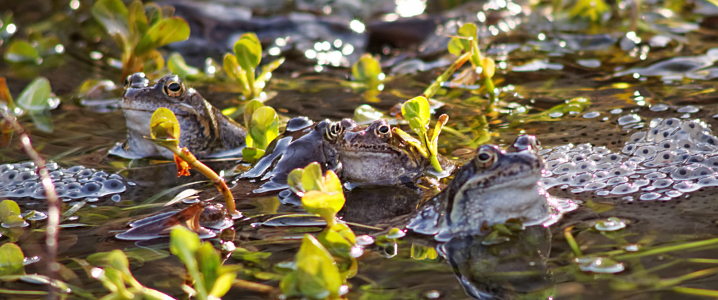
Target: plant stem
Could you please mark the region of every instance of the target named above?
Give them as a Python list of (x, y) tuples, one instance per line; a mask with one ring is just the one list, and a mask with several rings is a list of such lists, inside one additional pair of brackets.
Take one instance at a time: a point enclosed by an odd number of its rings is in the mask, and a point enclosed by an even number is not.
[(233, 196), (226, 183), (223, 177), (221, 177), (215, 172), (197, 159), (187, 148), (171, 147), (166, 147), (183, 160), (189, 164), (191, 168), (195, 169), (210, 179), (215, 186), (222, 194), (225, 200), (227, 207), (227, 212), (232, 215), (238, 214)]
[(250, 100), (254, 99), (258, 97), (257, 89), (255, 85), (255, 69), (250, 69), (252, 70), (246, 70), (247, 80), (250, 90), (251, 94), (248, 100)]
[(427, 100), (431, 98), (446, 80), (448, 80), (451, 75), (460, 67), (471, 57), (471, 53), (466, 52), (460, 56), (455, 62), (450, 65), (448, 69), (443, 72), (422, 94)]
[[(56, 272), (61, 268), (56, 261), (58, 245), (59, 227), (60, 215), (59, 200), (53, 183), (48, 171), (44, 160), (33, 147), (29, 136), (25, 130), (18, 122), (15, 116), (3, 109), (0, 109), (0, 113), (4, 119), (4, 121), (9, 123), (14, 130), (20, 137), (20, 142), (23, 149), (35, 164), (44, 189), (48, 204), (48, 221), (46, 229), (46, 237), (45, 241), (47, 256), (46, 258), (47, 274), (50, 279), (55, 279)], [(49, 294), (46, 299), (56, 299), (55, 289), (52, 285), (48, 285)]]
[(694, 295), (707, 296), (714, 297), (718, 297), (718, 291), (714, 290), (700, 289), (696, 288), (682, 287), (674, 287), (671, 289), (675, 292)]
[(571, 232), (574, 226), (570, 226), (564, 229), (564, 235), (570, 247), (573, 251), (576, 256), (577, 257), (581, 257), (582, 253), (579, 246), (575, 240)]
[(718, 244), (718, 238), (701, 241), (687, 243), (662, 247), (651, 249), (643, 252), (631, 253), (620, 255), (613, 257), (614, 259), (621, 260), (652, 255), (681, 250), (687, 250), (693, 248), (705, 246)]

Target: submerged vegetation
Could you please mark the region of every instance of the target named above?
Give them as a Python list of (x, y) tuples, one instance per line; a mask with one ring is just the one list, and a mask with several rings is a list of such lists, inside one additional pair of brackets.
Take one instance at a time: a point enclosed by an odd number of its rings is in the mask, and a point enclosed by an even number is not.
[[(645, 128), (684, 133), (681, 154), (692, 154), (689, 172), (710, 171), (715, 152), (696, 153), (686, 150), (710, 139), (710, 131), (691, 132), (686, 126), (655, 127), (666, 120), (700, 118), (711, 124), (718, 116), (715, 98), (716, 60), (718, 9), (717, 1), (618, 1), (614, 6), (602, 0), (467, 3), (452, 1), (414, 1), (432, 17), (413, 18), (405, 11), (387, 12), (368, 7), (356, 12), (335, 2), (287, 16), (271, 17), (275, 8), (225, 6), (219, 3), (189, 3), (107, 0), (61, 1), (62, 9), (52, 12), (0, 12), (0, 48), (4, 61), (0, 87), (2, 145), (0, 173), (0, 294), (29, 298), (138, 299), (201, 299), (236, 298), (249, 292), (254, 298), (323, 299), (451, 299), (495, 293), (500, 297), (629, 297), (650, 292), (659, 297), (699, 296), (718, 297), (715, 286), (718, 263), (713, 180), (699, 185), (700, 176), (682, 179), (669, 165), (656, 173), (683, 189), (670, 190), (651, 182), (641, 185), (633, 178), (644, 162), (633, 148), (621, 148), (628, 135)], [(560, 146), (546, 157), (569, 168), (588, 166), (584, 177), (613, 176), (598, 183), (676, 195), (653, 201), (579, 191), (580, 176), (566, 175), (550, 186), (550, 194), (581, 200), (584, 211), (550, 227), (548, 236), (530, 236), (519, 221), (492, 225), (473, 247), (455, 248), (403, 230), (406, 217), (459, 174), (440, 179), (442, 155), (461, 163), (481, 144), (506, 142), (523, 133), (536, 135), (548, 147)], [(428, 160), (436, 173), (401, 186), (375, 187), (356, 182), (341, 182), (342, 166), (314, 162), (289, 172), (282, 192), (262, 188), (266, 175), (247, 181), (234, 177), (316, 126), (286, 120), (301, 115), (338, 121), (353, 114), (360, 125), (384, 118), (386, 122), (373, 133), (377, 136), (396, 134)], [(160, 107), (148, 120), (151, 136), (145, 138), (174, 152), (174, 162), (153, 159), (127, 160), (106, 156), (106, 150), (126, 133), (116, 122), (117, 83), (136, 72), (144, 72), (151, 81), (172, 72), (247, 128), (242, 157), (200, 160), (179, 145), (181, 112)], [(56, 185), (108, 180), (77, 169), (47, 169), (43, 156), (67, 165), (87, 164), (121, 177), (129, 191), (105, 197), (72, 198), (55, 192)], [(130, 222), (157, 225), (162, 233), (134, 244), (114, 238)], [(377, 151), (363, 157), (368, 165), (386, 162), (377, 158), (396, 149), (368, 143), (362, 145)], [(528, 256), (541, 276), (499, 259)], [(603, 150), (630, 158), (614, 169), (609, 155), (589, 162), (590, 155)], [(11, 185), (43, 192), (37, 197), (15, 197), (4, 187)], [(345, 134), (340, 121), (319, 134), (329, 138)], [(567, 144), (587, 143), (607, 148), (576, 146), (585, 153), (570, 153)], [(321, 154), (332, 157), (334, 149), (319, 146)], [(562, 175), (554, 164), (543, 174)], [(210, 206), (221, 196), (225, 205)], [(667, 139), (661, 145), (678, 148)], [(537, 259), (521, 252), (538, 252)], [(212, 239), (201, 234), (212, 229)], [(30, 157), (34, 168), (23, 165)], [(658, 223), (670, 229), (650, 228)]]

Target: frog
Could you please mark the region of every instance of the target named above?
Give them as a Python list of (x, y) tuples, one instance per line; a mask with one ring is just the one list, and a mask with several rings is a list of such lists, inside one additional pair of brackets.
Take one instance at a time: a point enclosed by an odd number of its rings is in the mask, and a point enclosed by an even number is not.
[(496, 224), (502, 224), (510, 220), (520, 220), (524, 226), (541, 225), (547, 226), (556, 222), (562, 213), (576, 209), (578, 205), (570, 200), (551, 197), (543, 187), (541, 180), (544, 169), (544, 161), (538, 153), (540, 144), (535, 136), (521, 135), (504, 151), (498, 145), (487, 144), (479, 147), (473, 159), (459, 168), (451, 182), (439, 193), (424, 204), (410, 219), (406, 227), (420, 234), (434, 235), (435, 240), (446, 242), (457, 236), (480, 235), (486, 234), (486, 229)]
[(151, 117), (155, 110), (161, 107), (169, 108), (177, 117), (181, 128), (179, 147), (187, 147), (197, 158), (221, 157), (238, 155), (245, 146), (246, 129), (233, 120), (222, 114), (220, 110), (214, 107), (198, 93), (195, 89), (186, 87), (177, 75), (170, 75), (160, 78), (155, 85), (149, 86), (149, 80), (144, 73), (140, 72), (128, 76), (125, 82), (124, 92), (120, 104), (125, 116), (128, 132), (126, 141), (115, 146), (109, 153), (131, 159), (150, 157), (158, 157), (173, 158), (172, 152), (151, 142), (145, 138), (150, 136), (149, 126)]
[[(296, 168), (302, 168), (314, 161), (319, 162), (323, 169), (335, 171), (342, 181), (350, 186), (367, 185), (389, 185), (410, 184), (427, 172), (431, 172), (431, 165), (428, 158), (424, 157), (417, 147), (421, 147), (420, 142), (407, 135), (396, 134), (386, 120), (378, 119), (367, 125), (358, 125), (354, 120), (346, 118), (336, 122), (325, 120), (315, 123), (305, 118), (294, 118), (288, 122), (287, 131), (269, 146), (266, 153), (253, 168), (243, 174), (241, 178), (268, 180), (262, 187), (254, 191), (260, 193), (286, 188), (287, 174)], [(454, 163), (439, 154), (438, 158), (444, 172), (435, 176), (450, 173), (454, 168)]]

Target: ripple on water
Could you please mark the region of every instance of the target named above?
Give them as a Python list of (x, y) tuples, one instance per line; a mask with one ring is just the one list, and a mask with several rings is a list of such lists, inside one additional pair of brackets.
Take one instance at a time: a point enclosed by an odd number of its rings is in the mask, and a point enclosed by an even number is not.
[[(619, 153), (612, 152), (605, 147), (594, 147), (588, 144), (575, 146), (571, 144), (544, 150), (540, 153), (544, 158), (548, 158), (547, 167), (551, 172), (545, 172), (543, 181), (547, 188), (558, 186), (573, 193), (594, 192), (599, 196), (616, 195), (628, 195), (642, 191), (638, 199), (645, 201), (658, 200), (666, 201), (695, 191), (703, 187), (718, 186), (718, 140), (711, 132), (705, 123), (699, 120), (681, 120), (676, 118), (658, 119), (647, 122), (648, 128), (631, 134)], [(640, 117), (630, 114), (619, 117), (619, 125), (625, 125), (641, 122)], [(669, 106), (655, 105), (656, 111), (666, 110)], [(685, 113), (697, 110), (683, 107)], [(611, 112), (617, 115), (623, 111)]]

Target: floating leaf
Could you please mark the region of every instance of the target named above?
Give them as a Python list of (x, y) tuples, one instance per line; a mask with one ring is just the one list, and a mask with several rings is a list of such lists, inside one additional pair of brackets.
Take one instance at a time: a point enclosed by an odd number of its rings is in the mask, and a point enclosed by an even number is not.
[(257, 161), (264, 155), (265, 151), (265, 150), (255, 148), (247, 146), (247, 147), (243, 148), (242, 151), (243, 160), (250, 163), (253, 163)]
[(190, 29), (188, 23), (183, 19), (179, 17), (173, 17), (171, 18), (164, 19), (152, 25), (144, 36), (140, 40), (135, 48), (135, 54), (137, 57), (161, 46), (175, 42), (187, 40), (190, 34)]
[(240, 38), (234, 45), (234, 51), (238, 64), (244, 69), (252, 73), (259, 64), (261, 60), (262, 50), (261, 45), (256, 35), (250, 32), (251, 33), (244, 33)]
[(40, 56), (38, 52), (29, 42), (22, 40), (14, 40), (8, 47), (3, 57), (8, 61), (16, 63), (30, 62), (39, 64), (40, 60)]
[(0, 248), (0, 276), (15, 275), (25, 275), (24, 265), (23, 263), (24, 259), (24, 255), (20, 247), (13, 243), (4, 243)]
[(29, 225), (21, 216), (21, 211), (18, 205), (15, 201), (9, 200), (3, 200), (0, 204), (0, 220), (4, 227), (24, 227)]
[(158, 108), (153, 114), (151, 118), (150, 127), (150, 131), (152, 139), (157, 139), (178, 140), (180, 137), (180, 126), (178, 121), (176, 117), (172, 111), (166, 108)]
[(357, 81), (368, 83), (370, 84), (378, 82), (379, 80), (378, 76), (382, 73), (380, 63), (371, 55), (367, 53), (361, 56), (357, 62), (353, 65), (352, 69), (352, 73), (354, 77)]
[(31, 82), (20, 94), (17, 99), (17, 105), (25, 110), (34, 111), (48, 110), (53, 106), (48, 102), (52, 95), (49, 81), (43, 77), (38, 77)]
[(315, 190), (309, 190), (302, 198), (302, 206), (307, 212), (319, 215), (328, 223), (333, 224), (336, 213), (343, 207), (345, 200), (343, 193), (337, 192), (333, 192), (329, 193)]

